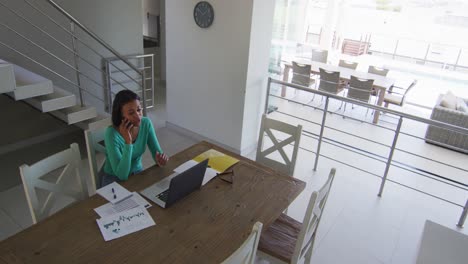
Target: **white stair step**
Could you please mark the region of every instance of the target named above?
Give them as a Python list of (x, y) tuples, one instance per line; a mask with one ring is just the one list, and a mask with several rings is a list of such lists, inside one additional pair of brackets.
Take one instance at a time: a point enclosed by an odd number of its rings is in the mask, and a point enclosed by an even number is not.
[(5, 93), (14, 91), (15, 87), (14, 69), (12, 64), (4, 64), (0, 62), (0, 93)]
[(74, 124), (84, 130), (94, 130), (105, 127), (109, 126), (112, 124), (111, 117), (108, 115), (102, 116), (104, 115), (100, 115), (92, 119), (86, 120), (82, 122), (81, 122)]
[(50, 94), (39, 96), (24, 100), (34, 107), (44, 112), (48, 112), (57, 110), (69, 107), (76, 105), (76, 96), (73, 94), (54, 85), (54, 92)]
[(67, 108), (66, 108), (55, 111), (49, 112), (53, 115), (64, 121), (68, 124), (73, 124), (86, 120), (94, 118), (97, 116), (97, 112), (95, 107), (88, 107), (75, 106)]
[(23, 68), (17, 65), (13, 65), (15, 78), (16, 82), (16, 87), (13, 93), (13, 97), (17, 100), (21, 100), (29, 98), (48, 94), (53, 93), (53, 85), (51, 81), (41, 76)]

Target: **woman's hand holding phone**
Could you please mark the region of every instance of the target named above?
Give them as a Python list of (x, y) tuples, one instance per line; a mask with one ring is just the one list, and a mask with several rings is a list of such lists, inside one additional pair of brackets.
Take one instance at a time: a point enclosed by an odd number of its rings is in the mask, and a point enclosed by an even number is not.
[(121, 123), (119, 127), (119, 132), (122, 136), (127, 144), (132, 144), (132, 139), (131, 130), (133, 126), (133, 125), (129, 120), (124, 118)]
[(166, 154), (162, 153), (160, 153), (156, 152), (155, 158), (157, 165), (162, 166), (166, 165), (166, 164), (169, 159), (169, 158)]

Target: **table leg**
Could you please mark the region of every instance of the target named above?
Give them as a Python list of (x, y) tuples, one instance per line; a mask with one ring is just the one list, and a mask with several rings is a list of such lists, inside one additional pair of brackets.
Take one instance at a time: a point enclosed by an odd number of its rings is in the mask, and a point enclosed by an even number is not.
[[(383, 104), (385, 92), (385, 89), (380, 88), (376, 88), (378, 91), (378, 97), (377, 104), (378, 106), (382, 106)], [(377, 124), (379, 119), (380, 113), (380, 111), (375, 111), (374, 116), (373, 123), (376, 124)]]
[[(288, 82), (289, 78), (289, 72), (291, 67), (289, 65), (285, 65), (285, 66), (283, 74), (283, 82)], [(281, 91), (281, 97), (285, 97), (286, 95), (286, 89), (287, 87), (283, 85)]]

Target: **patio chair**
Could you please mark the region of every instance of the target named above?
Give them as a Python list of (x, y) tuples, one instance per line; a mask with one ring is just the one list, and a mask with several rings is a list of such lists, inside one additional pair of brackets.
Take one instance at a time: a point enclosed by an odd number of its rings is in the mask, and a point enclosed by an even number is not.
[[(334, 71), (328, 71), (322, 68), (319, 68), (319, 74), (320, 76), (318, 84), (318, 90), (337, 95), (337, 94), (341, 93), (344, 89), (344, 87), (340, 86), (340, 72)], [(312, 99), (312, 100), (308, 102), (308, 104), (314, 100), (315, 98), (315, 93)], [(322, 99), (323, 101), (323, 96)]]
[[(71, 198), (75, 200), (82, 200), (86, 198), (88, 193), (86, 189), (86, 180), (84, 175), (82, 174), (80, 165), (81, 159), (79, 148), (77, 144), (73, 143), (69, 148), (46, 158), (31, 165), (24, 164), (19, 167), (22, 181), (33, 223), (34, 224), (44, 219), (52, 214), (52, 210), (58, 203), (57, 196)], [(39, 199), (37, 189), (48, 191), (47, 197), (43, 199)], [(75, 177), (79, 181), (70, 181)], [(50, 180), (56, 178), (53, 182)]]
[[(382, 76), (387, 76), (387, 75), (389, 71), (388, 69), (381, 68), (374, 66), (370, 65), (368, 68), (368, 73), (374, 74)], [(376, 92), (375, 88), (372, 88), (371, 96), (376, 96), (377, 94), (377, 90)]]
[(250, 234), (243, 244), (230, 256), (221, 263), (223, 264), (255, 264), (257, 250), (263, 224), (257, 221), (254, 225)]
[[(388, 107), (389, 104), (393, 104), (401, 107), (405, 103), (407, 94), (408, 94), (411, 89), (417, 84), (417, 80), (414, 80), (406, 89), (401, 87), (394, 86), (391, 92), (386, 93), (384, 97), (384, 107)], [(394, 91), (395, 88), (401, 91)]]
[[(294, 174), (295, 165), (302, 131), (302, 125), (295, 126), (276, 120), (270, 119), (264, 114), (262, 118), (256, 157), (256, 161), (287, 175), (293, 176)], [(288, 135), (288, 137), (279, 141), (273, 133), (273, 131), (278, 131)], [(265, 133), (273, 144), (273, 145), (263, 150)], [(266, 156), (278, 151), (282, 160), (279, 161)], [(291, 143), (293, 146), (291, 157), (286, 154), (285, 148), (290, 146)]]
[(325, 63), (327, 63), (328, 56), (328, 52), (327, 50), (313, 49), (312, 52), (312, 56), (311, 60), (314, 61)]
[(387, 76), (387, 75), (389, 71), (388, 69), (381, 68), (374, 66), (373, 67), (372, 65), (368, 67), (368, 73), (374, 74), (382, 76)]
[(339, 64), (340, 67), (343, 67), (351, 69), (356, 70), (356, 69), (358, 65), (358, 63), (340, 59)]
[(301, 223), (288, 216), (283, 214), (264, 231), (260, 238), (258, 255), (270, 261), (270, 263), (310, 263), (317, 231), (321, 220), (335, 175), (336, 170), (333, 168), (330, 172), (328, 179), (322, 188), (318, 191), (314, 191), (311, 196), (309, 202), (303, 222)]
[(292, 83), (307, 87), (308, 87), (312, 84), (314, 80), (310, 78), (311, 69), (311, 65), (305, 64), (301, 64), (294, 61), (292, 62), (293, 68), (292, 66), (293, 72)]
[[(354, 76), (351, 76), (351, 78), (346, 95), (347, 98), (353, 99), (368, 103), (370, 99), (372, 89), (374, 80), (370, 79), (364, 79), (358, 78)], [(347, 111), (346, 110), (347, 103), (345, 103), (344, 111), (343, 112)], [(369, 108), (367, 108), (366, 115), (367, 115)], [(354, 105), (352, 105), (352, 109), (354, 109)]]

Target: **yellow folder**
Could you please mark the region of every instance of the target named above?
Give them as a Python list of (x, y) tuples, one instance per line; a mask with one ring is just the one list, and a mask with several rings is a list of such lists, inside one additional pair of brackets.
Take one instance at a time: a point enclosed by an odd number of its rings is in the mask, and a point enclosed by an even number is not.
[(219, 172), (223, 172), (228, 168), (240, 161), (239, 160), (213, 149), (210, 149), (199, 155), (194, 158), (193, 160), (200, 162), (208, 158), (209, 158), (209, 161), (208, 166), (215, 170)]

